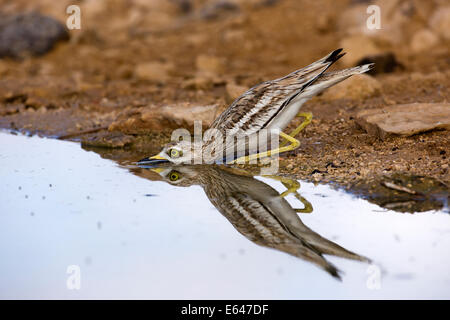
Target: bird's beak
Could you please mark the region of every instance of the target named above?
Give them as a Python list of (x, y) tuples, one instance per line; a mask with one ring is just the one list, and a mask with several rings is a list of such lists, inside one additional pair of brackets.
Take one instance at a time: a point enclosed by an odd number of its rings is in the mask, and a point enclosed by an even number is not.
[(155, 156), (144, 158), (137, 162), (137, 165), (154, 165), (162, 163), (166, 163), (169, 162), (166, 158), (162, 157), (159, 155), (155, 155)]
[(151, 168), (150, 170), (158, 174), (159, 174), (168, 168), (159, 168), (155, 167), (157, 168)]

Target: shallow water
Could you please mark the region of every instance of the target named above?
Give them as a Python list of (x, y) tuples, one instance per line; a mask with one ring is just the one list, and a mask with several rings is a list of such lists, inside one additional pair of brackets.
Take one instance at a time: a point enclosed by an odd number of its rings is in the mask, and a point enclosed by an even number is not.
[[(243, 188), (247, 183), (261, 198), (273, 188), (281, 193), (287, 189), (281, 182), (271, 178), (259, 177), (254, 178), (234, 173), (221, 174), (221, 170), (211, 173), (177, 170), (182, 177), (177, 185), (166, 178), (173, 168), (157, 171), (125, 168), (92, 152), (85, 152), (77, 143), (0, 133), (0, 298), (179, 298), (236, 298), (273, 299), (332, 298), (450, 298), (450, 276), (448, 269), (450, 258), (450, 218), (447, 207), (442, 210), (408, 214), (385, 210), (364, 200), (326, 186), (302, 182), (298, 193), (312, 205), (313, 213), (298, 215), (311, 234), (320, 235), (325, 243), (333, 242), (348, 250), (371, 259), (372, 264), (328, 255), (323, 256), (341, 271), (342, 281), (337, 280), (324, 270), (303, 258), (288, 254), (274, 238), (269, 246), (266, 235), (274, 230), (266, 227), (254, 240), (244, 226), (217, 211), (225, 203), (228, 187), (218, 187), (224, 180), (229, 181), (245, 195)], [(294, 193), (286, 197), (288, 208), (303, 207)], [(79, 289), (73, 288), (72, 281), (77, 274), (67, 272), (69, 265), (80, 271)], [(213, 200), (217, 209), (204, 192), (222, 190)], [(270, 217), (277, 217), (286, 213), (274, 209)], [(304, 234), (299, 234), (304, 242), (312, 241)], [(196, 179), (206, 175), (208, 179)]]

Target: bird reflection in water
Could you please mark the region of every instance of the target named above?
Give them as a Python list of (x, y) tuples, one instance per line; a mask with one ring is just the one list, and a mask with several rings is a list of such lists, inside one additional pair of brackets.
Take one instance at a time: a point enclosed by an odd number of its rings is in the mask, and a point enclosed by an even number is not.
[[(312, 205), (297, 192), (300, 186), (297, 181), (281, 177), (273, 176), (269, 177), (280, 181), (288, 189), (281, 194), (267, 184), (254, 178), (251, 174), (244, 170), (216, 165), (203, 166), (199, 165), (167, 165), (159, 167), (131, 169), (135, 174), (154, 180), (154, 173), (160, 174), (158, 178), (174, 186), (185, 187), (200, 185), (211, 202), (217, 209), (234, 227), (237, 231), (256, 244), (282, 251), (315, 264), (336, 278), (340, 279), (339, 270), (322, 256), (327, 254), (359, 261), (369, 262), (369, 259), (354, 253), (323, 237), (306, 226), (301, 220), (298, 213), (309, 213), (313, 211)], [(303, 208), (299, 209), (293, 208), (284, 197), (291, 193), (303, 204)]]

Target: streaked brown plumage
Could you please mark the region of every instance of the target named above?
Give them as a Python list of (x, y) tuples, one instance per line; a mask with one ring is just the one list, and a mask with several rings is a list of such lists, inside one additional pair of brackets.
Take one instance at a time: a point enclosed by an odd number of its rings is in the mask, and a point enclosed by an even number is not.
[[(308, 66), (293, 72), (281, 78), (264, 82), (253, 87), (233, 102), (213, 123), (210, 128), (218, 130), (221, 134), (223, 141), (218, 141), (212, 132), (205, 134), (203, 146), (196, 151), (192, 152), (191, 144), (184, 141), (167, 144), (160, 153), (156, 156), (140, 160), (140, 164), (148, 164), (157, 161), (165, 160), (176, 164), (187, 163), (192, 163), (192, 159), (196, 157), (202, 157), (208, 150), (222, 148), (224, 152), (217, 152), (214, 161), (219, 162), (224, 160), (224, 154), (229, 154), (228, 150), (234, 150), (236, 142), (229, 138), (239, 134), (249, 137), (257, 134), (263, 129), (274, 131), (283, 131), (294, 118), (299, 115), (300, 108), (309, 99), (331, 86), (346, 79), (352, 75), (366, 72), (371, 69), (372, 64), (360, 66), (335, 72), (325, 72), (331, 65), (344, 55), (342, 49), (338, 49)], [(298, 141), (292, 136), (294, 143), (291, 148), (285, 148), (284, 151), (295, 149), (299, 145)], [(200, 151), (201, 155), (194, 154)], [(177, 151), (172, 154), (173, 150)]]
[[(211, 202), (236, 229), (248, 239), (259, 245), (276, 249), (290, 254), (313, 263), (317, 265), (335, 277), (340, 278), (337, 268), (324, 258), (323, 253), (360, 261), (369, 261), (365, 257), (355, 254), (324, 238), (303, 224), (297, 213), (283, 196), (282, 198), (275, 189), (244, 171), (217, 165), (199, 166), (184, 165), (182, 166), (166, 166), (151, 170), (157, 171), (163, 180), (173, 185), (185, 187), (193, 185), (200, 185)], [(134, 173), (145, 177), (149, 172), (145, 169), (134, 169)]]

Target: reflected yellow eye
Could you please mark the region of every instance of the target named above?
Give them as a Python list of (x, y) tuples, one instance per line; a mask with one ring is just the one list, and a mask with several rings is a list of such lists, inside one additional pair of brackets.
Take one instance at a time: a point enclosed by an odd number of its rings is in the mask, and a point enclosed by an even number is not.
[(169, 175), (170, 182), (171, 181), (177, 181), (180, 177), (179, 173), (175, 171), (172, 171)]
[(182, 156), (182, 151), (175, 149), (170, 149), (169, 152), (170, 157), (173, 158), (177, 158)]

